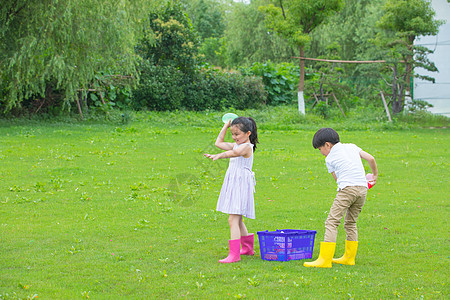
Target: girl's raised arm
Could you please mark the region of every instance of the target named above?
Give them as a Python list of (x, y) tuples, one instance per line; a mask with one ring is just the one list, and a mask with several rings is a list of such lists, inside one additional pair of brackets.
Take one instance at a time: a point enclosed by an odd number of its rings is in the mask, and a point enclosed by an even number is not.
[(215, 143), (215, 146), (223, 150), (232, 150), (234, 146), (234, 143), (232, 143), (224, 142), (225, 136), (228, 129), (231, 125), (231, 119), (229, 122), (225, 123), (218, 136)]

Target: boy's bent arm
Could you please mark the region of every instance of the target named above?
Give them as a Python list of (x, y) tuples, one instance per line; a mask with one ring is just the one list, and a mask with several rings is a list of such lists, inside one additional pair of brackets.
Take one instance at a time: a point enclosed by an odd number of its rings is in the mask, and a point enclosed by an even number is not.
[(331, 172), (332, 175), (335, 181), (337, 182), (337, 177), (335, 173), (336, 172)]
[(371, 169), (373, 175), (373, 179), (372, 183), (375, 184), (377, 180), (378, 172), (377, 165), (374, 157), (368, 153), (364, 151), (360, 151), (360, 157), (368, 162), (369, 165)]

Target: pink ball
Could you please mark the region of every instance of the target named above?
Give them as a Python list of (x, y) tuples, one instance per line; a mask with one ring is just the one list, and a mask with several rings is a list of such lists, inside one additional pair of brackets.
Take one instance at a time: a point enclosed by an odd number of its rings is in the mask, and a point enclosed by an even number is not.
[(366, 175), (366, 178), (368, 182), (368, 187), (369, 189), (373, 187), (373, 185), (369, 182), (373, 180), (373, 174), (369, 173)]

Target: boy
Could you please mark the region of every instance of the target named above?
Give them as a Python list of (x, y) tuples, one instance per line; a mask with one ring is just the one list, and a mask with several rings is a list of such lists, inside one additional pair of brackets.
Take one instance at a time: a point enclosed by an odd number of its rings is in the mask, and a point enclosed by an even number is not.
[[(340, 143), (339, 135), (333, 128), (322, 128), (316, 132), (313, 138), (313, 147), (320, 150), (321, 154), (325, 155), (325, 160), (328, 172), (332, 174), (338, 185), (337, 194), (325, 224), (325, 233), (324, 242), (321, 243), (319, 257), (316, 261), (303, 263), (305, 267), (314, 267), (331, 268), (332, 262), (347, 265), (354, 265), (358, 242), (356, 222), (366, 199), (368, 184), (361, 158), (368, 162), (373, 174), (373, 178), (369, 184), (376, 185), (378, 172), (376, 162), (373, 156), (362, 150), (354, 144), (344, 144)], [(345, 214), (344, 226), (347, 236), (345, 246), (345, 255), (338, 259), (333, 258), (335, 250), (337, 234), (337, 228)]]

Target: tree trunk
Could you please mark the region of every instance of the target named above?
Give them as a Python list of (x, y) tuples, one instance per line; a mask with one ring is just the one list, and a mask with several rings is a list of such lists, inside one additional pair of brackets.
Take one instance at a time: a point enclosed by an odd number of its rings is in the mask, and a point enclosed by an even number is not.
[[(305, 72), (305, 61), (304, 59), (300, 59), (300, 72), (298, 90), (298, 108), (300, 113), (304, 115), (305, 115), (305, 105), (303, 93), (304, 88)], [(300, 57), (304, 57), (304, 47), (300, 45)]]
[(398, 65), (394, 64), (393, 68), (393, 72), (392, 91), (392, 110), (393, 114), (396, 114), (402, 111), (402, 98), (399, 92), (398, 80), (397, 73), (397, 66)]
[(405, 61), (405, 73), (406, 81), (405, 94), (404, 105), (402, 106), (406, 106), (411, 102), (412, 98), (411, 96), (412, 94), (411, 88), (412, 84), (413, 62), (414, 60), (414, 48), (413, 50), (415, 37), (416, 36), (412, 35), (408, 37), (408, 50), (410, 51), (410, 55), (407, 55)]
[(396, 99), (398, 100), (392, 102), (392, 110), (393, 114), (397, 114), (401, 112), (402, 110), (401, 100)]
[(404, 92), (405, 88), (404, 83), (401, 82), (399, 85), (398, 92), (398, 107), (395, 112), (395, 113), (399, 113), (403, 111), (404, 107)]

